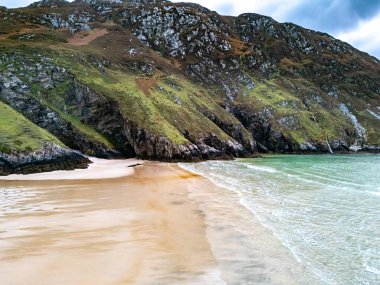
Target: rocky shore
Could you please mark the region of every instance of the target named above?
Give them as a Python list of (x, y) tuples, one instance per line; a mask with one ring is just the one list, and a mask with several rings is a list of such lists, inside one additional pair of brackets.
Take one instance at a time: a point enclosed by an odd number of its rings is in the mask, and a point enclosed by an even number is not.
[(42, 172), (47, 172), (57, 170), (71, 170), (81, 168), (87, 168), (91, 161), (79, 153), (70, 149), (65, 148), (49, 143), (45, 143), (43, 148), (35, 152), (29, 153), (19, 153), (7, 154), (0, 152), (0, 175), (19, 174), (26, 174)]

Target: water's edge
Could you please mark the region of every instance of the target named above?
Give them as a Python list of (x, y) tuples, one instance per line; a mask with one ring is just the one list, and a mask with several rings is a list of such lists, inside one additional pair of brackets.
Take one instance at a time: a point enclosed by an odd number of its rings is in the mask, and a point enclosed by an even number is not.
[[(280, 240), (273, 233), (266, 225), (261, 222), (243, 202), (242, 195), (216, 180), (212, 177), (193, 168), (191, 164), (179, 163), (180, 167), (203, 177), (207, 186), (203, 187), (198, 184), (189, 186), (189, 198), (197, 204), (204, 215), (206, 223), (206, 234), (214, 255), (218, 263), (218, 267), (215, 272), (219, 272), (222, 284), (318, 284), (318, 280), (306, 273), (306, 267), (297, 260)], [(208, 185), (212, 183), (214, 187)]]
[[(279, 241), (276, 256), (270, 260), (262, 260), (261, 265), (265, 267), (262, 278), (254, 284), (282, 284), (265, 275), (267, 269), (275, 265), (286, 266), (290, 264), (285, 271), (289, 272), (296, 268), (297, 274), (292, 276), (301, 284), (378, 284), (380, 280), (380, 231), (380, 209), (379, 205), (380, 189), (380, 155), (359, 154), (330, 156), (322, 155), (308, 156), (286, 155), (274, 155), (259, 159), (239, 159), (235, 161), (213, 161), (194, 164), (183, 163), (179, 166), (206, 178), (220, 187), (217, 195), (208, 194), (204, 199), (203, 206), (208, 225), (210, 233), (213, 227), (220, 227), (219, 220), (222, 215), (225, 223), (236, 231), (244, 219), (245, 226), (240, 237), (245, 236), (245, 240), (255, 239), (255, 244), (248, 242), (244, 251), (256, 252), (252, 257), (260, 253), (268, 255), (268, 245), (253, 236), (257, 235), (257, 225), (266, 229), (258, 231), (262, 238)], [(213, 207), (232, 212), (241, 217), (233, 222), (228, 220), (233, 218), (219, 211), (219, 217), (212, 218), (212, 212), (218, 212), (209, 205), (216, 202), (220, 204)], [(289, 252), (294, 260), (282, 265), (282, 261)], [(222, 237), (214, 234), (210, 240), (211, 244)], [(235, 239), (226, 239), (231, 243), (239, 243), (239, 236)], [(256, 232), (247, 230), (256, 222)], [(244, 262), (252, 264), (248, 257)], [(193, 190), (190, 195), (195, 195), (197, 189)], [(251, 225), (245, 224), (251, 219)], [(248, 278), (242, 281), (251, 281)]]

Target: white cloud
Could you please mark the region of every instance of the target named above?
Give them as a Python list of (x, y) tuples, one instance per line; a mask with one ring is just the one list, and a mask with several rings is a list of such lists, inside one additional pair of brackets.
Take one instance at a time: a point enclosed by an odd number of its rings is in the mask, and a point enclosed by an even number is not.
[(285, 1), (281, 0), (260, 0), (242, 1), (234, 2), (230, 0), (208, 0), (207, 2), (203, 0), (194, 0), (188, 1), (174, 0), (171, 2), (190, 2), (197, 3), (211, 10), (218, 11), (222, 7), (230, 6), (231, 8), (229, 15), (233, 15), (236, 16), (243, 13), (257, 13), (271, 16), (275, 19), (281, 21), (285, 20), (287, 13), (305, 1), (302, 0), (289, 0)]
[[(8, 8), (12, 8), (25, 7), (31, 4), (32, 3), (39, 1), (40, 0), (0, 0), (0, 6), (4, 6)], [(72, 2), (74, 0), (69, 0), (69, 2)]]
[(380, 11), (376, 16), (369, 20), (361, 21), (358, 23), (357, 27), (353, 29), (346, 32), (341, 33), (335, 36), (343, 41), (349, 42), (350, 43), (359, 49), (375, 55), (380, 56), (380, 35), (379, 31), (380, 27)]
[[(211, 10), (220, 11), (220, 7), (231, 7), (231, 12), (230, 10), (229, 15), (237, 15), (248, 12), (269, 15), (277, 20), (281, 21), (285, 20), (286, 14), (294, 8), (305, 1), (303, 0), (289, 0), (285, 1), (281, 0), (259, 0), (243, 1), (235, 2), (231, 0), (210, 0), (206, 1), (202, 0), (192, 0), (188, 1), (180, 0), (174, 0), (171, 2), (190, 2), (197, 3)], [(38, 0), (0, 0), (0, 6), (5, 6), (9, 8), (16, 7), (24, 7)]]

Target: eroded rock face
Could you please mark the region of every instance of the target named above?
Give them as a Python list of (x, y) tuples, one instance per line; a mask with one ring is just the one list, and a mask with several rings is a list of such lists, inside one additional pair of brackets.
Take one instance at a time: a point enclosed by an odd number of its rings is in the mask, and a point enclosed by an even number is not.
[(100, 157), (114, 157), (120, 156), (120, 153), (116, 150), (95, 142), (82, 134), (77, 130), (68, 122), (61, 118), (59, 114), (51, 109), (43, 105), (38, 101), (21, 93), (16, 92), (6, 89), (2, 89), (0, 93), (0, 98), (15, 109), (24, 115), (30, 120), (40, 127), (45, 129), (57, 137), (69, 147), (73, 149), (79, 150), (90, 155), (94, 155)]
[(43, 0), (32, 3), (27, 7), (31, 8), (39, 8), (43, 7), (48, 8), (52, 8), (61, 7), (65, 6), (69, 4), (69, 2), (65, 0)]
[(58, 170), (70, 170), (80, 168), (87, 168), (88, 164), (92, 162), (79, 153), (69, 149), (50, 143), (45, 143), (41, 149), (32, 153), (14, 153), (8, 154), (0, 152), (0, 175), (19, 174), (25, 174)]
[(131, 141), (136, 154), (140, 157), (156, 160), (181, 161), (195, 161), (209, 159), (230, 159), (233, 157), (243, 156), (249, 153), (243, 146), (235, 141), (227, 140), (221, 140), (216, 136), (212, 134), (207, 134), (201, 139), (197, 139), (195, 140), (188, 137), (189, 143), (177, 145), (169, 140), (165, 137), (161, 137), (151, 134), (148, 130), (139, 128), (134, 123), (126, 121), (125, 127), (129, 141)]
[(90, 22), (95, 21), (95, 16), (87, 12), (81, 12), (77, 11), (69, 16), (64, 16), (58, 13), (54, 13), (46, 14), (36, 19), (35, 22), (41, 24), (49, 26), (52, 29), (62, 29), (66, 28), (70, 30), (71, 34), (80, 31), (87, 31), (91, 30)]
[[(7, 71), (0, 76), (0, 83), (1, 89), (0, 98), (5, 102), (24, 115), (37, 125), (47, 130), (56, 136), (69, 147), (99, 157), (117, 157), (122, 154), (127, 157), (138, 156), (142, 158), (170, 160), (196, 160), (226, 157), (241, 156), (255, 150), (255, 145), (253, 141), (245, 141), (243, 145), (233, 140), (221, 140), (211, 133), (205, 133), (200, 139), (185, 135), (190, 142), (182, 145), (177, 145), (166, 138), (155, 135), (124, 117), (119, 109), (118, 103), (107, 98), (80, 82), (69, 72), (64, 68), (54, 65), (48, 57), (42, 55), (37, 64), (29, 62), (22, 65), (21, 69), (10, 66)], [(38, 83), (42, 90), (46, 90), (45, 99), (55, 106), (59, 106), (66, 113), (80, 119), (81, 122), (91, 127), (111, 139), (117, 149), (113, 149), (92, 140), (83, 134), (63, 118), (59, 112), (48, 107), (30, 94), (33, 83)], [(234, 133), (237, 139), (242, 139), (241, 126), (225, 125), (225, 129)], [(7, 56), (5, 54), (1, 60), (5, 62), (24, 61), (17, 55)], [(65, 91), (57, 96), (53, 95), (57, 87), (63, 84), (66, 86)], [(86, 61), (98, 68), (100, 63), (95, 58), (91, 58)], [(103, 61), (101, 71), (105, 66), (110, 67), (110, 63)], [(23, 80), (18, 77), (21, 73)], [(223, 122), (218, 123), (223, 127)]]
[(127, 9), (119, 13), (121, 17), (120, 21), (125, 27), (132, 26), (132, 30), (135, 36), (142, 42), (153, 48), (164, 51), (174, 57), (183, 58), (191, 54), (201, 57), (221, 52), (229, 52), (232, 48), (231, 44), (228, 40), (228, 34), (225, 29), (226, 25), (222, 22), (217, 14), (215, 14), (205, 20), (200, 11), (198, 6), (190, 5), (184, 5), (180, 6), (169, 3), (163, 3), (160, 5), (147, 5), (141, 4), (135, 9)]
[(366, 131), (365, 129), (360, 123), (354, 114), (352, 114), (352, 113), (344, 103), (340, 103), (339, 108), (342, 112), (351, 122), (354, 125), (356, 133), (357, 136), (362, 139), (365, 139), (366, 135)]
[[(90, 155), (95, 155), (101, 157), (117, 157), (121, 155), (119, 151), (92, 140), (73, 126), (70, 122), (63, 118), (59, 112), (50, 108), (41, 100), (36, 99), (32, 94), (32, 85), (37, 84), (49, 94), (53, 92), (52, 90), (62, 84), (67, 83), (72, 85), (72, 92), (77, 92), (76, 96), (81, 100), (86, 97), (83, 101), (83, 112), (86, 112), (85, 104), (89, 102), (88, 94), (80, 91), (84, 90), (75, 86), (74, 77), (64, 68), (52, 64), (50, 59), (41, 55), (41, 59), (37, 63), (25, 62), (26, 59), (21, 56), (15, 54), (9, 56), (4, 54), (0, 62), (10, 62), (6, 72), (0, 74), (0, 99), (11, 106), (37, 125), (47, 130), (56, 136), (69, 147)], [(24, 64), (17, 67), (10, 63), (16, 61)], [(101, 103), (102, 108), (111, 108)], [(70, 91), (66, 95), (70, 97)], [(56, 100), (61, 100), (65, 98), (58, 98)], [(101, 118), (107, 119), (103, 115)], [(24, 78), (20, 80), (19, 76)], [(39, 92), (37, 95), (42, 96)]]

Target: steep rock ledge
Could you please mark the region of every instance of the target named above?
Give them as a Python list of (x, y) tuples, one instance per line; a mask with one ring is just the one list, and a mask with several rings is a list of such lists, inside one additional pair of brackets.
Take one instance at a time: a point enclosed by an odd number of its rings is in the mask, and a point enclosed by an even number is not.
[(120, 156), (119, 152), (106, 146), (91, 140), (82, 134), (77, 130), (68, 122), (62, 119), (59, 114), (48, 107), (43, 105), (37, 100), (24, 94), (0, 87), (0, 99), (5, 102), (24, 115), (30, 120), (40, 127), (45, 129), (57, 137), (70, 148), (82, 151), (82, 152), (100, 157), (108, 158)]
[(138, 157), (156, 160), (175, 161), (196, 161), (210, 159), (230, 159), (241, 156), (248, 155), (249, 153), (243, 146), (235, 141), (227, 140), (222, 140), (211, 134), (205, 135), (203, 139), (194, 140), (184, 134), (189, 140), (189, 142), (184, 144), (176, 144), (172, 142), (165, 137), (162, 137), (151, 134), (148, 130), (139, 128), (133, 123), (126, 121), (125, 128), (128, 138), (131, 142)]
[(14, 153), (8, 154), (0, 152), (0, 175), (19, 174), (25, 174), (42, 172), (46, 171), (63, 170), (71, 170), (81, 168), (87, 168), (91, 161), (78, 152), (65, 148), (61, 147), (52, 143), (45, 143), (40, 150), (30, 153)]

